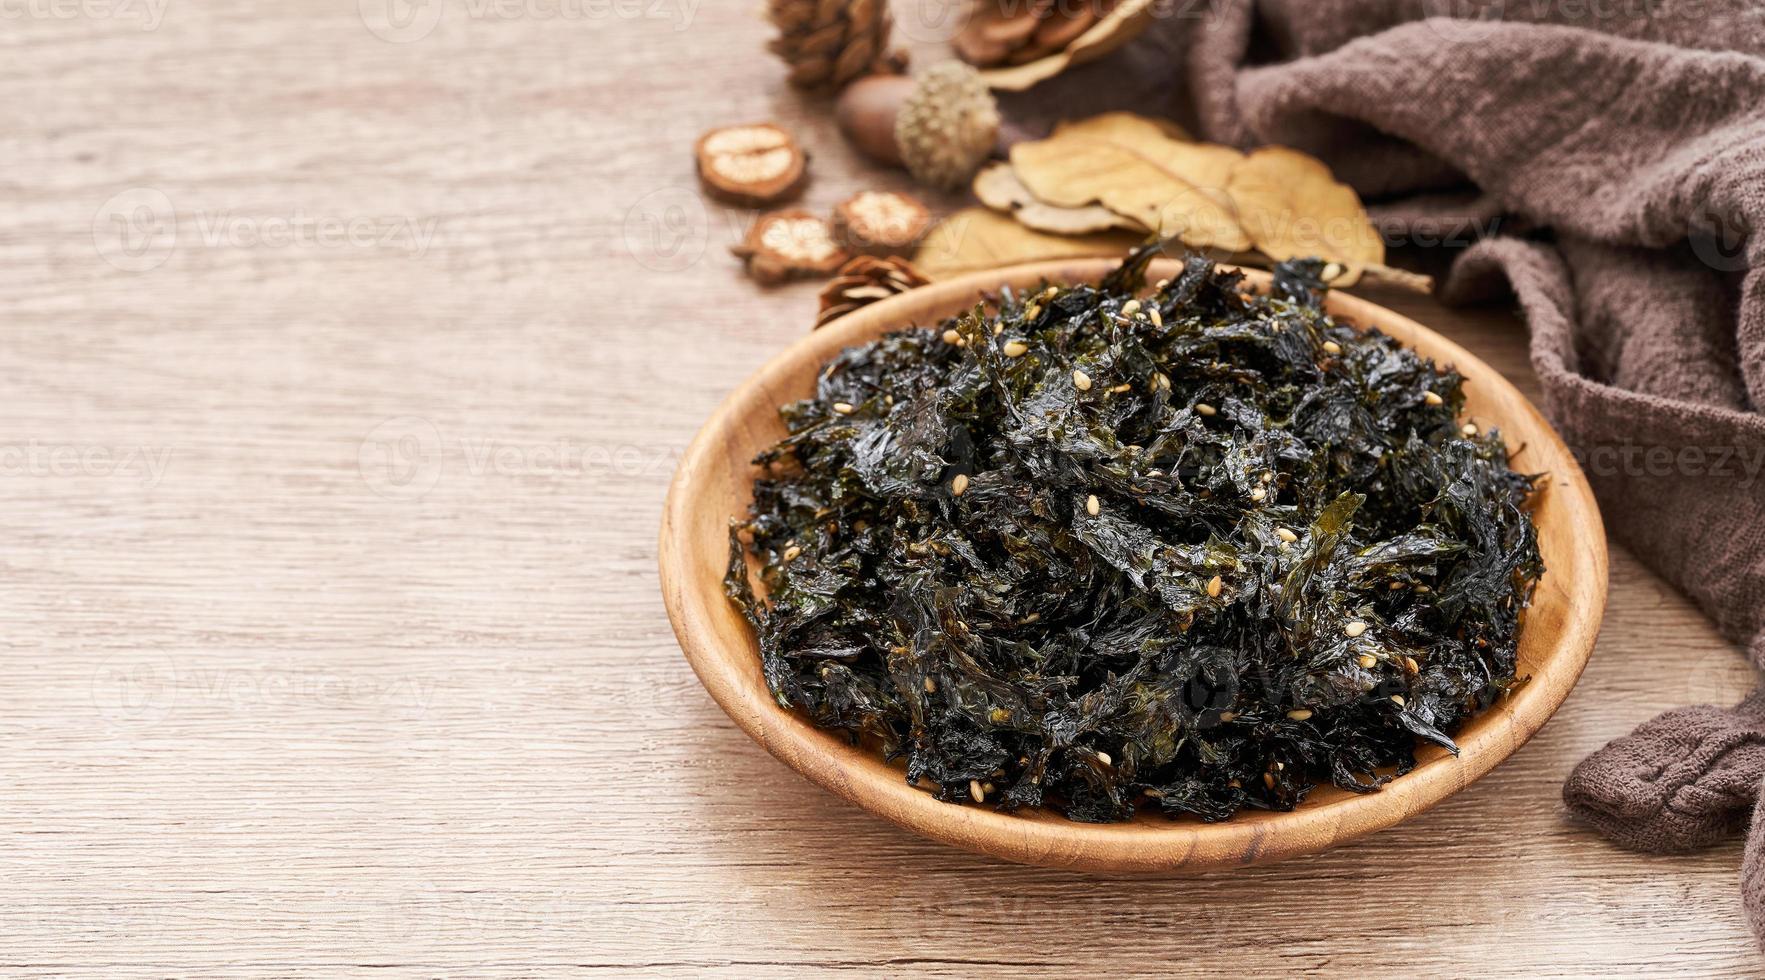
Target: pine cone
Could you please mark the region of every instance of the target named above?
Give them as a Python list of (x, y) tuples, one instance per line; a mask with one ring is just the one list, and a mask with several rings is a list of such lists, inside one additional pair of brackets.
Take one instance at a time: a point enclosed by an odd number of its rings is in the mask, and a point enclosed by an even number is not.
[(886, 0), (768, 0), (768, 17), (781, 33), (768, 47), (791, 67), (789, 79), (793, 85), (810, 90), (837, 90), (854, 79), (868, 73), (898, 70), (898, 56), (884, 53), (890, 36), (891, 21)]
[(901, 259), (860, 256), (846, 263), (820, 294), (820, 310), (815, 326), (819, 328), (839, 317), (878, 300), (927, 284), (928, 280), (909, 263)]

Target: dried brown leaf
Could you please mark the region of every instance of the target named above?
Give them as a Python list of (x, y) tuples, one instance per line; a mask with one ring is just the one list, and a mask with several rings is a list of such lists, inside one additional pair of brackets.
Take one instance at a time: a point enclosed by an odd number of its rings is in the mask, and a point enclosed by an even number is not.
[(1080, 207), (1095, 202), (1191, 247), (1244, 251), (1252, 242), (1240, 225), (1224, 187), (1237, 158), (1236, 151), (1172, 139), (1158, 123), (1127, 113), (1111, 113), (1063, 126), (1047, 139), (1016, 144), (1009, 155), (1017, 175), (1037, 199), (1061, 207)]
[(997, 162), (983, 169), (974, 179), (972, 187), (977, 198), (989, 208), (1010, 215), (1028, 228), (1053, 234), (1076, 235), (1115, 230), (1144, 233), (1149, 229), (1098, 204), (1074, 208), (1051, 205), (1036, 198), (1017, 176), (1009, 163)]
[(1343, 264), (1347, 272), (1331, 281), (1334, 287), (1353, 285), (1367, 268), (1385, 265), (1385, 246), (1354, 189), (1336, 181), (1328, 167), (1316, 158), (1286, 147), (1270, 146), (1254, 151), (1235, 171), (1227, 188), (1239, 214), (1241, 224), (1259, 250), (1277, 262), (1298, 257), (1317, 257)]
[(1140, 236), (1126, 232), (1111, 232), (1074, 236), (1058, 235), (1032, 230), (1008, 217), (984, 208), (969, 208), (955, 213), (930, 231), (912, 260), (921, 273), (934, 281), (963, 273), (1031, 261), (1082, 256), (1103, 256), (1123, 254), (1141, 241)]

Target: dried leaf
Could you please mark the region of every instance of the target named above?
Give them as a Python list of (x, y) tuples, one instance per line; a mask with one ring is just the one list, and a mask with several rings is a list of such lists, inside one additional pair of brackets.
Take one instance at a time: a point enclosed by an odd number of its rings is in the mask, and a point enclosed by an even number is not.
[(1123, 0), (1071, 44), (1058, 52), (1028, 63), (983, 71), (981, 75), (991, 89), (1007, 91), (1023, 91), (1072, 67), (1090, 62), (1111, 53), (1136, 37), (1151, 24), (1159, 5), (1153, 0)]
[(1258, 249), (1277, 262), (1300, 257), (1317, 257), (1342, 264), (1347, 271), (1330, 283), (1338, 288), (1353, 285), (1367, 268), (1385, 264), (1385, 246), (1354, 189), (1337, 182), (1327, 166), (1315, 158), (1290, 148), (1271, 146), (1254, 151), (1235, 171), (1228, 187), (1242, 225)]
[[(1222, 173), (1230, 173), (1234, 150), (1222, 152), (1169, 138), (1155, 123), (1124, 113), (1113, 113), (1065, 126), (1047, 139), (1016, 144), (1009, 155), (1016, 173), (1036, 198), (1056, 206), (1075, 207), (1097, 203), (1192, 247), (1244, 251), (1252, 244), (1223, 193)], [(1214, 183), (1197, 185), (1190, 177)]]
[(964, 273), (1031, 261), (1082, 256), (1122, 255), (1140, 241), (1139, 236), (1125, 232), (1098, 233), (1079, 236), (1062, 236), (1032, 230), (1007, 217), (984, 208), (967, 208), (952, 215), (929, 232), (913, 259), (914, 265), (928, 278), (938, 280)]
[(1020, 223), (1031, 229), (1062, 235), (1076, 235), (1113, 230), (1124, 230), (1144, 233), (1148, 230), (1129, 218), (1119, 215), (1100, 205), (1071, 208), (1051, 205), (1036, 198), (1020, 180), (1009, 163), (999, 162), (984, 168), (975, 178), (972, 185), (976, 197), (989, 208), (1012, 216)]

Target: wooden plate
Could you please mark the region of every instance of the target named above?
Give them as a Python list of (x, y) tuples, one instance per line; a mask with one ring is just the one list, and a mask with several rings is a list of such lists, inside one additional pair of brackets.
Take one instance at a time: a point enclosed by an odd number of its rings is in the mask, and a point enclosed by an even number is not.
[[(723, 595), (728, 521), (744, 514), (751, 500), (752, 456), (786, 434), (776, 409), (813, 392), (817, 370), (842, 349), (909, 325), (931, 326), (1005, 284), (1095, 281), (1117, 264), (1111, 259), (1076, 259), (1019, 266), (940, 282), (861, 309), (794, 343), (735, 391), (704, 426), (678, 467), (665, 507), (660, 539), (660, 572), (666, 607), (687, 659), (715, 700), (742, 729), (783, 762), (835, 794), (926, 837), (1010, 860), (1046, 866), (1113, 871), (1199, 871), (1269, 861), (1318, 850), (1385, 828), (1425, 810), (1482, 776), (1536, 733), (1568, 695), (1592, 651), (1606, 599), (1607, 563), (1603, 525), (1588, 485), (1568, 450), (1538, 411), (1506, 380), (1462, 348), (1399, 314), (1346, 295), (1331, 295), (1329, 312), (1361, 327), (1375, 326), (1437, 362), (1456, 367), (1467, 380), (1468, 418), (1501, 429), (1520, 470), (1550, 474), (1537, 499), (1535, 516), (1546, 568), (1520, 641), (1520, 673), (1533, 678), (1512, 697), (1468, 722), (1458, 734), (1459, 757), (1431, 745), (1420, 750), (1418, 768), (1368, 796), (1320, 786), (1292, 813), (1246, 811), (1229, 821), (1211, 824), (1148, 813), (1121, 824), (1078, 824), (1046, 810), (1005, 814), (988, 807), (944, 803), (904, 782), (903, 770), (778, 706), (765, 687), (753, 631)], [(1161, 259), (1152, 268), (1152, 278), (1175, 275), (1181, 264)], [(1267, 274), (1248, 271), (1252, 283), (1266, 284)]]

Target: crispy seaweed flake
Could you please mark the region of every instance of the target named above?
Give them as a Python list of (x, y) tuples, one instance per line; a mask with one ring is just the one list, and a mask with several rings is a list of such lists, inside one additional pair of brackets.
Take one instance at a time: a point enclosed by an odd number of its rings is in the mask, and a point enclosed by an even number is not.
[[(1014, 808), (1048, 806), (1078, 821), (1122, 821), (1144, 805), (1215, 822), (1247, 807), (1289, 810), (1321, 782), (1367, 793), (1414, 767), (1419, 743), (1453, 746), (1457, 726), (1514, 688), (1519, 623), (1543, 568), (1527, 505), (1535, 479), (1510, 471), (1499, 432), (1466, 436), (1457, 423), (1463, 380), (1374, 331), (1358, 332), (1325, 316), (1320, 263), (1284, 263), (1268, 296), (1245, 292), (1239, 276), (1198, 258), (1146, 295), (1144, 249), (1098, 285), (1045, 285), (955, 317), (933, 330), (905, 330), (841, 354), (821, 373), (815, 397), (781, 409), (791, 436), (761, 455), (751, 518), (733, 528), (728, 593), (757, 629), (767, 682), (779, 703), (905, 762), (907, 778), (946, 799)], [(764, 589), (750, 587), (750, 554)]]

